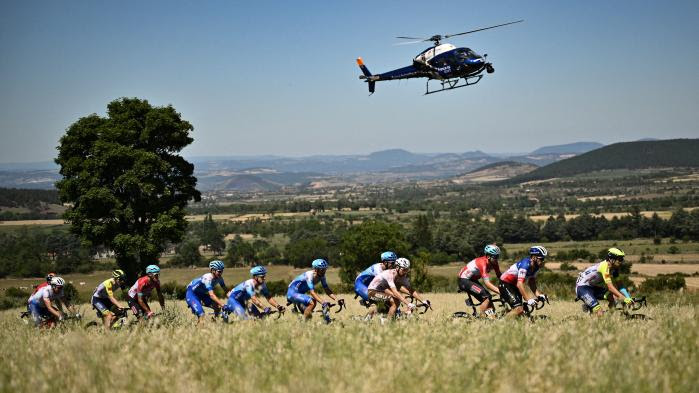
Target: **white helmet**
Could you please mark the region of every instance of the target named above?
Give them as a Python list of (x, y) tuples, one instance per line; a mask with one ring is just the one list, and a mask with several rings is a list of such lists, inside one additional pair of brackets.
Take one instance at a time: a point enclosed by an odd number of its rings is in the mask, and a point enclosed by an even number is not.
[(410, 269), (410, 261), (406, 258), (398, 258), (395, 263), (397, 267), (401, 268)]
[(56, 276), (52, 278), (50, 282), (50, 285), (55, 286), (63, 286), (65, 285), (65, 281), (63, 278)]

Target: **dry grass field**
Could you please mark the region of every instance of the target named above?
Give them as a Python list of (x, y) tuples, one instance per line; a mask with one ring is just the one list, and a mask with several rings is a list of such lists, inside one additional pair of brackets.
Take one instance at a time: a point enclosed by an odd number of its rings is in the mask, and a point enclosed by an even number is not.
[[(350, 319), (364, 310), (354, 302), (329, 326), (316, 319), (305, 323), (290, 313), (277, 320), (235, 322), (229, 325), (210, 323), (197, 329), (183, 301), (169, 302), (159, 324), (108, 332), (95, 328), (87, 330), (80, 325), (67, 325), (52, 331), (40, 331), (22, 323), (17, 317), (19, 309), (0, 312), (0, 355), (4, 359), (0, 370), (0, 392), (90, 392), (101, 391), (170, 393), (207, 391), (214, 392), (461, 392), (468, 391), (521, 392), (695, 392), (699, 373), (699, 320), (695, 304), (678, 299), (650, 306), (645, 312), (654, 320), (640, 321), (625, 320), (618, 312), (596, 320), (583, 315), (577, 303), (556, 301), (539, 312), (551, 318), (531, 323), (523, 320), (473, 321), (451, 319), (451, 313), (463, 309), (462, 295), (429, 294), (435, 309), (416, 319), (380, 324), (377, 320), (366, 322)], [(90, 311), (86, 319), (95, 319)]]

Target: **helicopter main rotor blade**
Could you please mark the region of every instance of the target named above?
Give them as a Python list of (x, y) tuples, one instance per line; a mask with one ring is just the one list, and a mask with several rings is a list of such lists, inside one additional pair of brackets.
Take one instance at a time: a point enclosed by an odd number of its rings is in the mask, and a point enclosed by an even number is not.
[(419, 43), (425, 42), (427, 40), (415, 40), (417, 41), (402, 42), (393, 44), (394, 46), (407, 45)]
[(488, 27), (478, 29), (470, 31), (454, 34), (450, 34), (444, 35), (443, 39), (444, 38), (447, 38), (462, 35), (468, 34), (481, 31), (495, 28), (513, 24), (522, 22), (525, 20), (517, 20), (519, 21), (514, 21), (506, 23)]
[(398, 36), (400, 37), (395, 37), (399, 39), (404, 39), (419, 40), (423, 40), (426, 38), (422, 37), (423, 38), (417, 37), (410, 37)]

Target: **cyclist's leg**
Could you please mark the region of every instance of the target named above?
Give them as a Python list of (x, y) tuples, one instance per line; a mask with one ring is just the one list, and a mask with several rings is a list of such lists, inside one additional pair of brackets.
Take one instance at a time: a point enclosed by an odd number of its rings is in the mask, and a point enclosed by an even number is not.
[(134, 316), (138, 319), (140, 319), (144, 314), (145, 316), (145, 310), (143, 310), (137, 300), (129, 296), (127, 296), (127, 303), (129, 306)]
[(105, 304), (103, 300), (92, 296), (91, 300), (91, 304), (96, 311), (97, 317), (103, 320), (103, 325), (107, 330), (113, 322), (114, 318), (113, 314), (111, 312), (109, 307)]
[(36, 327), (40, 327), (44, 321), (48, 313), (48, 310), (42, 307), (35, 303), (29, 303), (28, 305), (31, 317), (33, 322)]
[(522, 298), (521, 294), (516, 286), (505, 282), (501, 282), (499, 286), (501, 298), (511, 307), (511, 311), (506, 315), (511, 317), (520, 316), (523, 312), (523, 305)]
[(356, 294), (361, 297), (360, 298), (366, 302), (369, 302), (368, 289), (367, 285), (364, 281), (363, 277), (359, 276), (355, 281), (354, 288), (355, 294)]
[(235, 314), (239, 319), (244, 320), (249, 319), (246, 313), (245, 306), (237, 301), (234, 296), (228, 297), (228, 301), (225, 307), (227, 312)]
[(598, 295), (599, 291), (595, 289), (596, 287), (584, 285), (576, 287), (576, 296), (583, 301), (585, 305), (589, 312), (598, 316), (603, 314), (602, 308), (598, 301)]

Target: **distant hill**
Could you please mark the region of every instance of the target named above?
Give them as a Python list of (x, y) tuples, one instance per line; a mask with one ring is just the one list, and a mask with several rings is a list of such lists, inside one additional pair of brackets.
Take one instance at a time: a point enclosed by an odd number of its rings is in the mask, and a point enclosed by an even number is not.
[(597, 149), (604, 146), (603, 144), (595, 142), (579, 142), (575, 143), (565, 144), (559, 145), (545, 146), (538, 149), (530, 153), (534, 155), (559, 154), (580, 154), (585, 153), (589, 151)]
[(480, 167), (467, 173), (453, 178), (450, 182), (457, 184), (461, 184), (469, 182), (488, 182), (499, 181), (507, 179), (530, 172), (538, 168), (536, 165), (511, 161), (504, 161), (490, 164)]
[(585, 173), (603, 170), (622, 169), (637, 169), (661, 167), (699, 167), (699, 139), (676, 139), (672, 140), (624, 142), (610, 145), (570, 158), (556, 162), (535, 170), (529, 173), (512, 178), (507, 182), (514, 182), (519, 183), (528, 181), (570, 176)]

